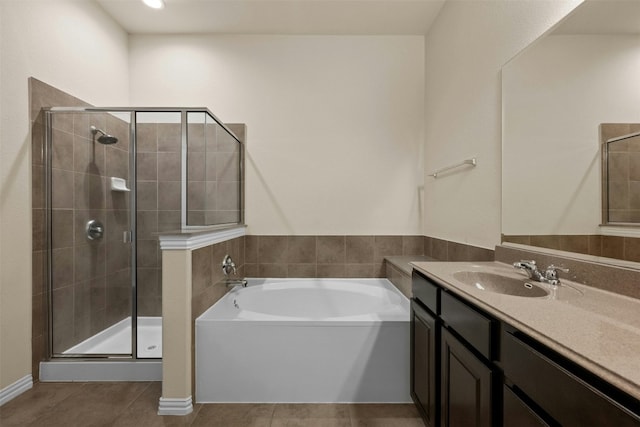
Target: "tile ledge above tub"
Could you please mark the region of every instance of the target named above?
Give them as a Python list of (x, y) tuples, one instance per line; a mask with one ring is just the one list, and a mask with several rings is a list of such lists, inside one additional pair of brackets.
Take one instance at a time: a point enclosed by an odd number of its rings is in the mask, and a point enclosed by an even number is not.
[(160, 233), (158, 236), (161, 250), (193, 250), (234, 239), (246, 235), (246, 225), (234, 225), (229, 227), (212, 227), (204, 229), (201, 228), (192, 230), (179, 230)]

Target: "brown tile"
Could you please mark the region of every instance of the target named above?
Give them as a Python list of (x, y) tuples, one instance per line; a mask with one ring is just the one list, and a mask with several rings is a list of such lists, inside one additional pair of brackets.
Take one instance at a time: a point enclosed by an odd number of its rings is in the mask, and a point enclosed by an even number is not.
[(157, 136), (157, 124), (153, 123), (137, 123), (136, 128), (136, 148), (138, 153), (149, 152), (154, 153), (158, 151)]
[(32, 209), (32, 249), (35, 251), (44, 250), (46, 249), (45, 242), (45, 231), (45, 209)]
[(24, 426), (33, 425), (38, 419), (45, 419), (53, 410), (60, 403), (67, 399), (79, 396), (82, 392), (84, 384), (80, 383), (36, 383), (32, 389), (27, 391), (19, 396), (3, 405), (0, 411), (0, 423), (3, 427)]
[(447, 252), (448, 256), (447, 261), (468, 261), (469, 259), (468, 249), (468, 245), (460, 243), (449, 241), (448, 243)]
[(588, 238), (588, 246), (589, 244), (588, 254), (591, 255), (600, 256), (602, 251), (601, 249), (602, 245), (602, 236), (600, 235), (589, 235)]
[(257, 427), (262, 426), (269, 427), (274, 409), (274, 404), (208, 404), (202, 406), (192, 425), (193, 427), (206, 426), (236, 427), (251, 426)]
[(374, 236), (374, 257), (373, 261), (377, 264), (383, 261), (385, 256), (395, 256), (402, 255), (403, 247), (403, 236)]
[(531, 245), (539, 247), (554, 249), (559, 249), (560, 245), (559, 240), (559, 235), (535, 235), (531, 237)]
[(622, 259), (624, 255), (624, 238), (615, 236), (602, 236), (602, 256), (610, 258)]
[(147, 388), (149, 383), (88, 383), (83, 385), (81, 393), (75, 394), (73, 399), (67, 399), (60, 402), (49, 414), (36, 420), (40, 425), (55, 426), (94, 425), (108, 425), (120, 414)]
[(245, 235), (245, 263), (256, 263), (258, 259), (258, 236), (250, 235)]
[(32, 135), (32, 165), (44, 165), (44, 156), (45, 134), (44, 124), (41, 122), (33, 122), (31, 127)]
[(208, 165), (204, 156), (202, 156), (202, 153), (188, 153), (187, 160), (187, 181), (206, 181), (206, 176), (205, 172), (209, 169), (207, 167)]
[(181, 181), (181, 170), (182, 166), (180, 153), (158, 153), (157, 158), (158, 166), (158, 181)]
[(140, 240), (140, 238), (137, 242), (137, 267), (158, 267), (159, 265), (158, 260), (159, 244), (157, 240)]
[(624, 237), (624, 259), (631, 261), (640, 262), (640, 238)]
[(74, 173), (70, 171), (66, 171), (57, 169), (52, 169), (52, 208), (56, 209), (70, 209), (74, 207)]
[(432, 257), (437, 260), (444, 261), (448, 260), (448, 246), (447, 241), (442, 239), (432, 238)]
[(589, 236), (585, 235), (560, 235), (559, 240), (560, 250), (579, 253), (585, 254), (589, 253)]
[[(122, 242), (123, 238), (123, 232), (131, 230), (130, 221), (130, 211), (126, 210), (109, 210), (104, 213), (106, 220), (101, 215), (95, 216), (90, 212), (86, 215), (87, 211), (75, 211), (83, 216), (85, 221), (79, 221), (76, 226), (78, 231), (82, 231), (79, 227), (84, 227), (87, 221), (94, 218), (104, 222), (106, 226), (105, 235), (102, 241), (115, 241)], [(80, 240), (76, 239), (76, 243)]]
[(177, 181), (165, 181), (157, 183), (158, 187), (158, 210), (172, 211), (179, 211), (181, 208), (181, 182)]
[(265, 263), (286, 263), (287, 259), (287, 250), (288, 240), (287, 236), (259, 236), (258, 241), (258, 263), (262, 264)]
[(640, 152), (629, 153), (629, 179), (632, 181), (640, 181)]
[(424, 236), (403, 236), (403, 251), (402, 255), (424, 255)]
[(51, 223), (52, 247), (55, 249), (73, 246), (74, 236), (74, 223), (73, 210), (53, 209)]
[(38, 295), (43, 294), (47, 292), (47, 287), (45, 279), (46, 257), (46, 251), (34, 251), (32, 254), (32, 295)]
[(315, 236), (287, 236), (287, 256), (286, 261), (290, 263), (316, 263), (316, 240)]
[(379, 264), (345, 264), (345, 273), (344, 277), (353, 278), (374, 278), (378, 276), (378, 271), (375, 267)]
[(158, 231), (158, 211), (137, 211), (137, 230), (138, 238), (141, 239), (151, 240), (156, 238), (156, 235)]
[(155, 181), (158, 179), (157, 162), (157, 153), (138, 153), (136, 158), (137, 166), (137, 179), (140, 180), (151, 181)]
[(334, 419), (341, 418), (350, 418), (349, 404), (284, 404), (276, 404), (274, 409), (273, 416), (274, 419), (281, 418), (296, 418), (300, 419), (315, 418), (330, 418)]
[[(180, 229), (181, 225), (181, 214), (180, 210), (159, 210), (157, 213), (157, 223), (158, 231), (169, 231), (176, 230)], [(153, 236), (154, 239), (158, 237)]]
[(52, 158), (52, 167), (69, 171), (74, 171), (74, 141), (73, 134), (56, 130), (54, 129), (52, 133), (52, 142), (51, 146), (52, 150), (51, 154)]
[(629, 210), (640, 210), (640, 181), (629, 181)]
[(375, 418), (369, 419), (357, 419), (353, 420), (352, 426), (355, 427), (424, 427), (424, 424), (421, 418), (383, 418), (379, 419)]
[(206, 194), (205, 181), (191, 181), (187, 183), (187, 210), (192, 211), (199, 210), (204, 211), (206, 205), (205, 200)]
[(182, 143), (181, 138), (181, 124), (177, 123), (157, 123), (158, 145), (158, 152), (180, 152)]
[(432, 238), (428, 236), (424, 236), (423, 246), (424, 250), (423, 252), (425, 256), (431, 257), (432, 255)]
[[(106, 175), (110, 177), (119, 177), (128, 180), (129, 174), (129, 153), (113, 145), (105, 147), (106, 157)], [(144, 180), (154, 180), (141, 176), (139, 173), (139, 179)], [(149, 155), (146, 153), (142, 153), (137, 156)], [(138, 166), (138, 173), (140, 170), (140, 166)]]
[(247, 277), (260, 277), (259, 274), (258, 264), (252, 263), (245, 263), (244, 268), (244, 276)]
[(479, 261), (477, 262), (486, 261), (493, 261), (495, 257), (494, 251), (490, 249), (483, 248), (472, 246), (468, 246), (467, 250), (468, 250), (469, 261)]
[(503, 239), (502, 240), (503, 242), (507, 242), (526, 245), (530, 245), (530, 236), (528, 235), (503, 235)]
[(212, 275), (212, 263), (211, 265), (212, 249), (210, 245), (209, 246), (192, 251), (192, 284), (194, 295), (200, 292), (208, 286), (211, 285)]
[(346, 236), (346, 263), (356, 264), (357, 263), (373, 263), (374, 255), (374, 236)]
[(351, 416), (352, 419), (374, 419), (397, 418), (401, 419), (412, 418), (419, 418), (420, 416), (414, 404), (355, 404), (350, 406)]
[(73, 283), (74, 267), (74, 250), (71, 248), (57, 249), (52, 251), (52, 285), (54, 289), (67, 286)]
[(346, 269), (345, 264), (323, 264), (317, 263), (317, 278), (344, 278), (346, 274)]
[(610, 210), (620, 209), (624, 210), (629, 209), (629, 203), (630, 198), (629, 193), (629, 181), (608, 181), (609, 188), (608, 193), (608, 206)]
[(317, 236), (316, 240), (317, 254), (317, 262), (324, 264), (343, 264), (345, 261), (345, 254), (346, 240), (345, 236)]
[[(104, 276), (106, 272), (107, 264), (106, 260), (107, 250), (105, 243), (96, 244), (92, 243), (79, 245), (74, 247), (74, 281), (85, 281), (94, 278)], [(112, 267), (118, 265), (119, 269), (128, 267), (129, 263), (128, 257), (130, 253), (128, 247), (126, 253), (117, 255), (114, 259), (110, 259)]]
[(240, 174), (239, 159), (240, 161), (239, 153), (226, 153), (220, 152), (216, 154), (215, 161), (215, 165), (216, 179), (219, 181), (239, 181), (240, 177), (239, 172)]
[(287, 277), (294, 278), (316, 278), (316, 263), (311, 263), (309, 264), (288, 264)]
[(140, 181), (137, 183), (136, 196), (137, 204), (137, 208), (141, 210), (154, 210), (158, 209), (158, 183), (155, 181)]
[(240, 123), (226, 123), (225, 126), (227, 126), (240, 141), (245, 142), (246, 142), (246, 124)]
[(32, 208), (44, 208), (46, 203), (45, 196), (44, 167), (36, 165), (32, 165)]
[(608, 177), (609, 181), (628, 181), (629, 177), (629, 157), (628, 153), (609, 153), (608, 159), (609, 165), (608, 171), (610, 172)]
[(288, 273), (287, 264), (266, 264), (262, 263), (258, 265), (259, 277), (266, 278), (286, 278)]
[(239, 209), (240, 204), (239, 191), (239, 182), (218, 182), (217, 189), (218, 195), (216, 203), (216, 209), (221, 210), (235, 210)]

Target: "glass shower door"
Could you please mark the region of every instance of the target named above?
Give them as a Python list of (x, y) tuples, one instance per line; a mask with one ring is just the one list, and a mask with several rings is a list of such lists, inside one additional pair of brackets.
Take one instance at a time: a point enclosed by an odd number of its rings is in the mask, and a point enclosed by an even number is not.
[(132, 356), (132, 310), (135, 263), (132, 257), (133, 245), (131, 237), (132, 223), (132, 156), (130, 140), (131, 112), (52, 111), (47, 114), (48, 156), (48, 210), (50, 311), (51, 355), (58, 356), (102, 357), (107, 356)]

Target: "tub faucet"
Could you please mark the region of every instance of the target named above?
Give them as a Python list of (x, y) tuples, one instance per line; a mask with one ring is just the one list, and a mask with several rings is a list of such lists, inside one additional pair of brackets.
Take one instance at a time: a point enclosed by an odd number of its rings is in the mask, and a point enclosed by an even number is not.
[(243, 279), (227, 279), (225, 282), (227, 287), (231, 288), (240, 287), (246, 287), (247, 285), (247, 280)]
[(538, 269), (535, 260), (522, 260), (519, 262), (515, 262), (513, 266), (525, 272), (529, 278), (535, 281), (546, 283), (553, 285), (560, 285), (560, 280), (558, 274), (558, 270), (566, 273), (570, 271), (565, 268), (551, 265), (546, 268), (544, 272)]
[(230, 255), (227, 254), (223, 259), (222, 264), (222, 269), (225, 276), (228, 276), (232, 271), (235, 275), (237, 272), (236, 266)]

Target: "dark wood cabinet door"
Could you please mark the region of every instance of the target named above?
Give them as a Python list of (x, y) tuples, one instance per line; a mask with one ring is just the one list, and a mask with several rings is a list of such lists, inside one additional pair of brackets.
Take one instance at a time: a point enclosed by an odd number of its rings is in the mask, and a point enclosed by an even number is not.
[(549, 425), (518, 397), (510, 388), (505, 385), (503, 388), (503, 427), (548, 427)]
[(492, 372), (486, 365), (444, 328), (442, 328), (441, 333), (441, 411), (440, 416), (444, 427), (492, 427)]
[(439, 354), (437, 347), (439, 341), (437, 328), (438, 323), (434, 317), (412, 300), (411, 337), (411, 394), (413, 399), (420, 411), (427, 426), (432, 427), (438, 426), (438, 407), (436, 398), (437, 382), (437, 358)]

